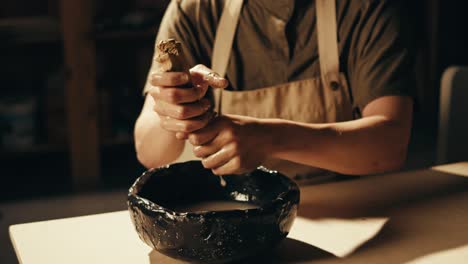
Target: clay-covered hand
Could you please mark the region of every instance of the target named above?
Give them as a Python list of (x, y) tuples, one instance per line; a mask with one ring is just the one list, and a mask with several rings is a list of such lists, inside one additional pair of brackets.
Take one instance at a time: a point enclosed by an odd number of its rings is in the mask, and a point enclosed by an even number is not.
[(193, 151), (196, 157), (202, 158), (202, 163), (204, 167), (212, 170), (214, 174), (218, 175), (235, 174), (243, 173), (251, 171), (257, 168), (264, 161), (267, 156), (269, 146), (271, 146), (271, 138), (267, 130), (259, 119), (242, 116), (230, 115), (223, 115), (215, 118), (204, 128), (189, 134), (189, 141), (194, 147)]
[(195, 131), (206, 126), (213, 117), (212, 107), (212, 103), (205, 95), (209, 86), (216, 88), (224, 88), (228, 85), (228, 81), (215, 73), (210, 69), (203, 65), (197, 65), (190, 70), (190, 75), (183, 72), (171, 72), (155, 73), (150, 76), (150, 82), (152, 86), (148, 92), (153, 98), (155, 102), (154, 110), (160, 117), (160, 123), (163, 128), (169, 131), (175, 132), (177, 137), (181, 139), (186, 138), (187, 133)]

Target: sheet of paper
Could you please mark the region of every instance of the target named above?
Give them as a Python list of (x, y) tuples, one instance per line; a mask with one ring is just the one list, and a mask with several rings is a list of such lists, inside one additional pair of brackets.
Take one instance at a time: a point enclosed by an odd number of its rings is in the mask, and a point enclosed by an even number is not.
[(328, 218), (313, 220), (300, 217), (296, 219), (289, 236), (300, 241), (307, 243), (331, 253), (336, 256), (341, 257), (347, 256), (360, 246), (372, 238), (380, 231), (387, 221), (389, 219), (384, 217), (380, 218), (368, 218), (348, 219)]

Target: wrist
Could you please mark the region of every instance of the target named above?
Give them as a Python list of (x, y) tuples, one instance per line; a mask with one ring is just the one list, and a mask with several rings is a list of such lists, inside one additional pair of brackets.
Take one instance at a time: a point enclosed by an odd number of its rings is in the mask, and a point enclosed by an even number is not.
[(259, 128), (260, 133), (257, 137), (259, 140), (259, 146), (262, 150), (262, 153), (264, 153), (266, 158), (276, 158), (280, 152), (281, 153), (285, 148), (286, 150), (288, 142), (287, 137), (284, 136), (285, 134), (284, 130), (288, 130), (284, 127), (288, 126), (288, 121), (277, 119), (258, 119), (257, 124)]
[(287, 160), (297, 160), (298, 157), (304, 158), (305, 156), (309, 157), (313, 157), (319, 154), (322, 150), (325, 141), (328, 128), (327, 125), (315, 124), (308, 124), (280, 119), (266, 119), (262, 121), (268, 142), (265, 149), (271, 158)]

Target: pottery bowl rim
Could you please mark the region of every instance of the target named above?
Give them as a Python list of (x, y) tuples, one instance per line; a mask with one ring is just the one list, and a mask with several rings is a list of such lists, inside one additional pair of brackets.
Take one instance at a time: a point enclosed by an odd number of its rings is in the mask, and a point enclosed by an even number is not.
[[(291, 179), (279, 172), (274, 170), (270, 170), (262, 166), (256, 167), (258, 168), (253, 171), (268, 174), (272, 177), (279, 177), (284, 188), (284, 191), (280, 192), (274, 199), (270, 200), (255, 208), (247, 209), (237, 209), (217, 211), (199, 211), (187, 212), (177, 211), (167, 207), (160, 205), (155, 201), (152, 201), (139, 195), (140, 191), (148, 180), (152, 177), (157, 177), (158, 172), (171, 169), (177, 166), (188, 166), (201, 161), (185, 161), (187, 162), (174, 163), (146, 170), (140, 177), (138, 177), (129, 189), (128, 194), (128, 202), (134, 205), (137, 204), (142, 209), (148, 213), (155, 212), (161, 212), (163, 211), (177, 217), (199, 218), (200, 216), (205, 217), (209, 217), (248, 216), (261, 215), (276, 210), (284, 204), (291, 201), (296, 204), (299, 204), (300, 194), (300, 190), (297, 184)], [(250, 177), (246, 173), (241, 174), (234, 174), (234, 176)], [(249, 203), (249, 200), (239, 200), (231, 199), (234, 201), (245, 202)]]

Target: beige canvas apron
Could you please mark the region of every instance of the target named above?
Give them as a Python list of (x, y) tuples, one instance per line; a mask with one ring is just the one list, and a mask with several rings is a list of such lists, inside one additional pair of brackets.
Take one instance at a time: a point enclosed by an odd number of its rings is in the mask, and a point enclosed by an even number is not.
[[(339, 73), (339, 61), (337, 37), (336, 12), (335, 0), (316, 0), (319, 60), (321, 73), (319, 77), (277, 85), (249, 91), (227, 91), (218, 89), (214, 90), (216, 107), (220, 114), (232, 114), (263, 118), (279, 118), (308, 123), (323, 123), (344, 121), (352, 119), (352, 110), (347, 81), (343, 73)], [(212, 69), (223, 77), (225, 75), (238, 22), (243, 3), (241, 0), (227, 0), (218, 26), (214, 44), (212, 63)], [(324, 174), (323, 170), (283, 160), (269, 159), (262, 165), (270, 169), (277, 170), (301, 182), (317, 174)], [(181, 160), (197, 159), (191, 153), (192, 147), (187, 143)]]

